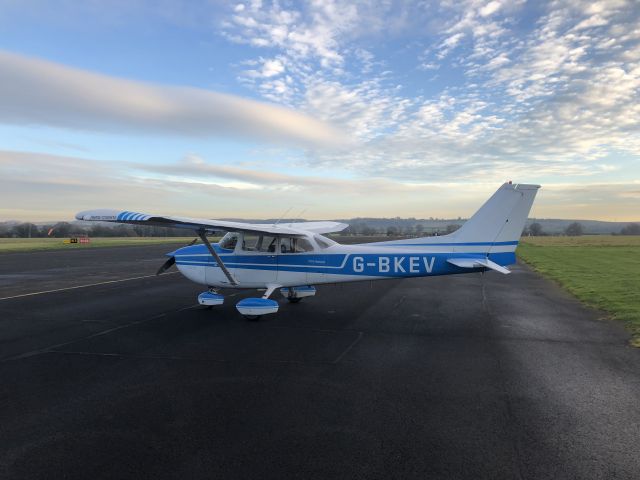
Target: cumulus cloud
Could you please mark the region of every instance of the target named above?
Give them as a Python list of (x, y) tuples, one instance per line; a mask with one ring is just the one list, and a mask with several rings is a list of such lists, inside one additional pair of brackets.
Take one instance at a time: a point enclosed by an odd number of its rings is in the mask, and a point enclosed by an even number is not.
[[(255, 3), (226, 24), (227, 35), (249, 43), (251, 38), (259, 38), (287, 62), (287, 79), (284, 85), (269, 78), (253, 78), (246, 84), (272, 100), (290, 105), (337, 125), (362, 142), (357, 149), (345, 154), (310, 151), (309, 164), (347, 168), (400, 179), (445, 180), (453, 176), (466, 181), (482, 181), (499, 176), (544, 179), (560, 174), (586, 178), (602, 174), (602, 158), (619, 152), (640, 156), (640, 37), (637, 27), (640, 11), (627, 1), (596, 2), (582, 1), (543, 3), (537, 16), (523, 9), (524, 1), (508, 2), (472, 0), (445, 2), (437, 6), (427, 2), (412, 6), (412, 17), (424, 19), (425, 11), (433, 17), (414, 39), (429, 44), (416, 58), (416, 70), (453, 78), (458, 85), (427, 94), (413, 95), (394, 80), (395, 72), (375, 57), (375, 43), (368, 51), (366, 70), (361, 64), (359, 35), (368, 41), (381, 28), (369, 13), (377, 9), (377, 16), (393, 24), (403, 4), (396, 2), (353, 4), (337, 0), (284, 9), (279, 2)], [(321, 32), (319, 41), (331, 51), (300, 47), (297, 43), (300, 37), (291, 33), (300, 30)], [(345, 12), (336, 28), (327, 25), (328, 12)], [(524, 32), (518, 24), (526, 20), (532, 27)], [(385, 44), (390, 33), (384, 30)]]
[[(97, 74), (42, 60), (0, 51), (0, 123), (27, 125), (35, 124), (102, 131), (129, 131), (133, 129), (141, 132), (214, 137), (229, 135), (271, 141), (307, 145), (335, 146), (344, 144), (345, 138), (330, 125), (291, 109), (201, 89), (154, 85)], [(269, 76), (278, 72), (283, 66), (275, 61), (265, 66)]]

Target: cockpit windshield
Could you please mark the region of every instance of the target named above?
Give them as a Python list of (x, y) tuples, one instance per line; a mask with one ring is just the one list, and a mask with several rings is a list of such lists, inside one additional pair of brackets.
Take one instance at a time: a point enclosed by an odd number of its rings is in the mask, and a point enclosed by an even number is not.
[(221, 248), (226, 249), (234, 250), (237, 244), (238, 240), (238, 234), (234, 232), (229, 232), (220, 240), (219, 245)]

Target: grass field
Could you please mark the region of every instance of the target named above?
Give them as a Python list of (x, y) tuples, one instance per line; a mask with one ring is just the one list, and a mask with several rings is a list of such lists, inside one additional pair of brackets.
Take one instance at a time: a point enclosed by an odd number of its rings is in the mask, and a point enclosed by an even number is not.
[(89, 244), (70, 244), (66, 245), (63, 238), (0, 238), (0, 253), (22, 252), (40, 250), (65, 249), (80, 249), (106, 247), (140, 245), (149, 245), (170, 243), (187, 244), (192, 241), (196, 235), (187, 237), (120, 237), (92, 238)]
[(632, 343), (640, 348), (640, 236), (581, 236), (579, 237), (524, 237), (517, 251), (520, 258), (530, 265), (537, 271), (556, 281), (586, 304), (607, 312), (614, 318), (625, 322), (633, 336)]

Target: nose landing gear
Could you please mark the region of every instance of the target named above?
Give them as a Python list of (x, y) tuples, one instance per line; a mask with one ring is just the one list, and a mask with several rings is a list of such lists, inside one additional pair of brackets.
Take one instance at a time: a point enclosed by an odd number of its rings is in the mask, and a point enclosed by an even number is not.
[(209, 291), (201, 293), (198, 297), (198, 304), (206, 306), (210, 309), (214, 306), (218, 305), (222, 305), (224, 301), (224, 297), (216, 292), (214, 289), (210, 289)]
[(315, 287), (311, 286), (296, 286), (292, 287), (286, 287), (280, 289), (281, 294), (291, 303), (297, 303), (301, 301), (305, 297), (313, 296), (317, 293)]

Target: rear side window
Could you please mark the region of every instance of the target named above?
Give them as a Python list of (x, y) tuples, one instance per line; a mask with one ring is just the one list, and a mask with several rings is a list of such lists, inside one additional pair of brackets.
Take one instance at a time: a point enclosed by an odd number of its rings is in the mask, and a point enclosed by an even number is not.
[(257, 251), (271, 253), (275, 253), (276, 251), (277, 238), (273, 236), (262, 235), (259, 240), (256, 247)]
[(313, 251), (313, 247), (309, 241), (305, 238), (293, 237), (280, 237), (280, 253), (284, 254), (295, 253), (303, 253)]
[(245, 251), (255, 251), (259, 239), (259, 235), (248, 234), (244, 234), (242, 244), (242, 250)]
[(276, 250), (277, 238), (273, 236), (265, 235), (245, 234), (243, 238), (242, 249), (245, 251), (251, 251), (267, 253), (274, 252), (275, 254)]
[(319, 247), (323, 249), (329, 248), (329, 247), (333, 244), (329, 243), (328, 239), (324, 239), (324, 238), (318, 235), (317, 234), (314, 238)]
[(313, 251), (313, 247), (309, 241), (307, 239), (303, 238), (295, 238), (294, 241), (294, 249), (296, 253), (302, 253), (306, 252)]

